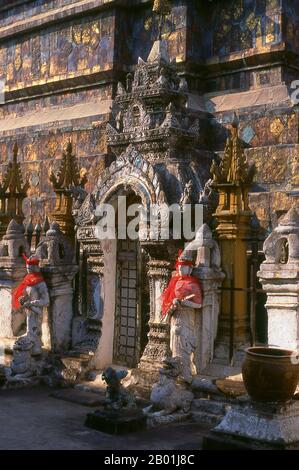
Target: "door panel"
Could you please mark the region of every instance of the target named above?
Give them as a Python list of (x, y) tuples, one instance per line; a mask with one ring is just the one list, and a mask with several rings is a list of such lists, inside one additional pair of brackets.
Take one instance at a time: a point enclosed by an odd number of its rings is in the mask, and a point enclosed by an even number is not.
[(140, 309), (138, 278), (138, 246), (137, 242), (127, 241), (119, 241), (118, 245), (117, 266), (117, 282), (116, 305), (115, 331), (114, 340), (114, 363), (130, 367), (134, 367), (138, 364), (140, 346), (139, 317), (139, 307)]

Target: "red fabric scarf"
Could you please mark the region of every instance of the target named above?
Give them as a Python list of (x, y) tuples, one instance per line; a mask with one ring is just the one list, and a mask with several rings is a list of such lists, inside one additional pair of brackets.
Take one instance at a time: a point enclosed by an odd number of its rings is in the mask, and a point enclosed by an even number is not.
[(16, 288), (13, 293), (12, 298), (12, 307), (16, 310), (21, 307), (20, 300), (21, 297), (25, 295), (25, 291), (27, 287), (31, 287), (36, 285), (42, 282), (44, 282), (44, 279), (41, 273), (31, 273), (26, 275), (21, 283)]
[(187, 297), (192, 295), (193, 296), (190, 301), (198, 304), (202, 304), (202, 293), (200, 281), (196, 278), (192, 276), (182, 276), (177, 273), (175, 273), (169, 283), (162, 295), (162, 316), (165, 317), (173, 304), (173, 300), (176, 298), (183, 301)]

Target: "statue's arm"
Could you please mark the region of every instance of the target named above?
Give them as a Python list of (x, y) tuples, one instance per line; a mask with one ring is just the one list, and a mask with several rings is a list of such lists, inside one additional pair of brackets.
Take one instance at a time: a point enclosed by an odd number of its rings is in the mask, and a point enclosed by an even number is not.
[(183, 301), (185, 300), (181, 301), (181, 305), (192, 308), (196, 309), (200, 309), (202, 306), (202, 304), (200, 304), (193, 302), (189, 300), (187, 300)]
[(30, 302), (31, 307), (32, 306), (41, 307), (45, 307), (49, 306), (50, 302), (50, 300), (47, 286), (46, 285), (44, 282), (42, 282), (37, 287), (39, 295), (39, 298)]

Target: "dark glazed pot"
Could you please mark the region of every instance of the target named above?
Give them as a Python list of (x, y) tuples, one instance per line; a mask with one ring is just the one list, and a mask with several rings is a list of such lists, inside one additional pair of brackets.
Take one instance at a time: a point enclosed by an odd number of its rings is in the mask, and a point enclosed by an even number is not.
[(246, 350), (246, 358), (242, 368), (244, 384), (247, 391), (252, 400), (260, 402), (266, 402), (287, 401), (293, 398), (299, 379), (299, 363), (292, 363), (292, 355), (296, 360), (296, 353), (293, 351), (268, 347), (251, 347)]

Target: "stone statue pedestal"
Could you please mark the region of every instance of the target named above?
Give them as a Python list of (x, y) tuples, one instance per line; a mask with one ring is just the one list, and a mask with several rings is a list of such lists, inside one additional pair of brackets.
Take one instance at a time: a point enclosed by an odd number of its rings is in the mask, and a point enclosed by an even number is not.
[(218, 320), (220, 308), (220, 288), (225, 276), (221, 269), (221, 259), (219, 247), (217, 243), (213, 238), (212, 233), (208, 225), (204, 224), (197, 233), (195, 242), (197, 250), (197, 258), (196, 262), (197, 268), (193, 270), (193, 274), (199, 278), (202, 287), (203, 297), (203, 304), (198, 316), (199, 321), (198, 346), (195, 355), (195, 360), (197, 373), (209, 374), (207, 370), (213, 359), (214, 355), (214, 345), (217, 334), (218, 326)]
[(294, 206), (279, 222), (277, 226), (266, 240), (264, 244), (264, 249), (266, 260), (262, 263), (258, 275), (264, 291), (267, 293), (267, 301), (266, 306), (268, 314), (268, 344), (277, 347), (290, 349), (295, 351), (299, 350), (299, 279), (299, 212)]
[(49, 290), (51, 302), (48, 308), (48, 319), (49, 323), (48, 328), (50, 332), (50, 348), (53, 353), (60, 353), (68, 351), (71, 346), (73, 311), (73, 280), (78, 270), (75, 260), (75, 253), (74, 248), (61, 231), (57, 223), (52, 223), (44, 238), (37, 248), (36, 255), (40, 258), (42, 271)]
[(129, 410), (123, 409), (115, 411), (111, 410), (98, 410), (93, 413), (89, 413), (86, 420), (85, 425), (90, 428), (106, 433), (119, 435), (120, 434), (125, 434), (142, 430), (146, 429), (146, 423), (147, 419), (141, 410), (131, 409)]
[(299, 450), (299, 401), (292, 400), (286, 403), (252, 403), (244, 407), (234, 407), (228, 412), (219, 425), (214, 428), (209, 435), (204, 438), (204, 449), (231, 450)]

